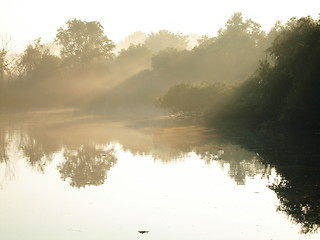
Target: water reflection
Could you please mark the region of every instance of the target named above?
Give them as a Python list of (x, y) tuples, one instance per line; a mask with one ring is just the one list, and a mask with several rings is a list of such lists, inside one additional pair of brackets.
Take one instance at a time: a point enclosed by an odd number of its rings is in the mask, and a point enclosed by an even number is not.
[(293, 222), (301, 224), (301, 232), (306, 233), (317, 232), (320, 225), (320, 196), (319, 157), (318, 140), (305, 137), (302, 141), (292, 137), (276, 136), (266, 139), (260, 136), (250, 136), (239, 134), (228, 135), (224, 138), (219, 135), (198, 127), (178, 127), (168, 126), (164, 128), (129, 128), (124, 124), (106, 123), (98, 122), (90, 123), (81, 121), (76, 123), (57, 123), (44, 126), (38, 124), (20, 125), (1, 124), (0, 131), (0, 162), (6, 166), (6, 174), (12, 176), (14, 168), (10, 167), (14, 162), (16, 157), (24, 158), (30, 167), (44, 174), (55, 153), (60, 152), (63, 157), (57, 168), (63, 181), (68, 181), (71, 186), (77, 188), (103, 185), (111, 168), (117, 164), (117, 155), (109, 142), (120, 142), (123, 149), (137, 155), (150, 155), (157, 161), (164, 163), (180, 160), (192, 152), (198, 155), (207, 165), (217, 161), (228, 172), (230, 178), (240, 185), (245, 185), (247, 180), (259, 175), (263, 178), (269, 178), (276, 169), (278, 175), (276, 182), (270, 182), (270, 188), (276, 193), (280, 203), (278, 210), (285, 213)]
[(112, 149), (106, 150), (99, 149), (95, 146), (84, 145), (79, 148), (75, 150), (65, 149), (64, 152), (64, 162), (58, 165), (58, 169), (60, 173), (63, 180), (70, 179), (70, 185), (77, 188), (84, 187), (88, 185), (93, 185), (97, 186), (103, 184), (107, 177), (107, 173), (110, 169), (116, 162), (116, 158)]
[(13, 136), (16, 141), (18, 141), (18, 149), (20, 149), (27, 163), (32, 167), (43, 173), (47, 165), (52, 159), (52, 154), (55, 150), (48, 150), (47, 147), (48, 145), (44, 142), (23, 131), (15, 133), (19, 136)]
[(108, 127), (104, 125), (84, 124), (77, 124), (73, 125), (45, 126), (38, 125), (21, 128), (1, 128), (1, 161), (9, 162), (10, 156), (8, 152), (10, 147), (18, 150), (21, 157), (25, 159), (29, 166), (43, 173), (46, 167), (52, 160), (54, 153), (63, 152), (63, 161), (57, 166), (62, 179), (69, 181), (71, 186), (79, 188), (91, 185), (100, 185), (104, 183), (108, 172), (117, 161), (115, 153), (110, 147), (110, 142), (120, 142), (123, 149), (137, 155), (150, 155), (157, 161), (167, 163), (184, 159), (191, 151), (199, 155), (208, 165), (213, 161), (218, 161), (222, 167), (227, 168), (231, 178), (239, 185), (245, 184), (247, 178), (251, 178), (258, 174), (268, 177), (271, 172), (270, 166), (261, 163), (259, 156), (254, 152), (249, 151), (236, 145), (219, 143), (219, 137), (199, 127), (173, 127), (145, 129), (132, 129), (110, 123)]
[(8, 162), (9, 157), (7, 151), (7, 147), (8, 143), (6, 131), (1, 127), (3, 126), (0, 126), (0, 163), (3, 162)]
[(293, 222), (301, 224), (301, 233), (313, 233), (319, 231), (320, 221), (320, 178), (319, 174), (320, 166), (320, 139), (318, 135), (306, 135), (300, 134), (300, 136), (281, 133), (272, 135), (261, 134), (249, 135), (246, 133), (237, 133), (237, 138), (234, 138), (235, 134), (227, 134), (227, 141), (238, 144), (244, 148), (259, 153), (260, 162), (266, 165), (273, 166), (277, 169), (278, 177), (277, 181), (270, 185), (270, 188), (276, 193), (280, 203), (277, 210), (286, 213)]
[(97, 135), (94, 133), (94, 128), (90, 129), (86, 128), (82, 123), (70, 128), (69, 123), (57, 124), (57, 122), (46, 124), (32, 123), (22, 124), (19, 122), (14, 124), (10, 123), (0, 124), (0, 162), (5, 163), (5, 175), (14, 175), (10, 166), (14, 165), (17, 158), (24, 159), (28, 166), (44, 174), (46, 168), (52, 161), (55, 153), (62, 153), (64, 159), (57, 167), (62, 179), (69, 182), (70, 186), (78, 188), (93, 185), (95, 186), (103, 184), (107, 177), (107, 173), (117, 160), (112, 149), (107, 149), (99, 137), (106, 133), (103, 131)]
[(272, 167), (268, 164), (263, 164), (260, 157), (257, 153), (247, 150), (237, 145), (227, 144), (220, 143), (219, 145), (212, 143), (204, 146), (198, 147), (195, 148), (198, 155), (203, 159), (209, 164), (213, 161), (218, 161), (224, 167), (228, 167), (228, 173), (231, 178), (239, 185), (244, 185), (247, 179), (251, 179), (258, 175), (259, 175), (263, 178), (268, 178), (272, 173)]

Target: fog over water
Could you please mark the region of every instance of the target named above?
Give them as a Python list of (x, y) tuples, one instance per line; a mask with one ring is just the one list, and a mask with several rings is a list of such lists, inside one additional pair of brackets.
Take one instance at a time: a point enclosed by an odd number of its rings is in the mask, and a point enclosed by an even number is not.
[[(19, 239), (23, 236), (28, 239), (55, 238), (82, 239), (103, 239), (107, 236), (116, 239), (141, 239), (139, 231), (149, 231), (145, 237), (152, 239), (172, 238), (177, 239), (193, 239), (200, 236), (204, 239), (215, 237), (225, 239), (284, 239), (317, 239), (319, 235), (317, 231), (319, 225), (318, 210), (318, 185), (312, 161), (302, 167), (294, 166), (289, 172), (273, 160), (301, 154), (310, 159), (319, 156), (317, 152), (310, 152), (313, 147), (309, 145), (309, 152), (304, 151), (304, 146), (300, 144), (300, 149), (293, 148), (285, 142), (278, 142), (276, 147), (256, 146), (254, 151), (244, 142), (236, 140), (237, 144), (225, 139), (217, 132), (194, 126), (178, 126), (170, 120), (157, 121), (157, 128), (130, 122), (108, 122), (90, 117), (77, 117), (73, 114), (52, 112), (50, 113), (35, 113), (25, 116), (7, 116), (7, 120), (2, 120), (0, 131), (1, 173), (1, 232), (4, 239)], [(302, 189), (299, 183), (291, 180), (291, 171), (295, 179), (300, 176), (305, 180)], [(291, 195), (291, 191), (300, 193), (298, 198)], [(300, 201), (300, 206), (296, 205), (296, 201)], [(43, 118), (47, 119), (45, 124)]]
[[(187, 2), (125, 2), (103, 3), (95, 0), (85, 5), (82, 1), (55, 2), (50, 11), (38, 11), (36, 15), (30, 8), (40, 3), (36, 0), (27, 2), (12, 1), (4, 3), (5, 14), (0, 14), (0, 29), (10, 29), (14, 34), (0, 34), (0, 240), (43, 239), (185, 239), (240, 239), (247, 240), (268, 239), (313, 240), (319, 238), (320, 212), (319, 144), (320, 122), (319, 16), (315, 12), (317, 1), (268, 3), (268, 6), (247, 1), (226, 1), (216, 8), (209, 8), (209, 1)], [(17, 45), (40, 32), (44, 38), (34, 38), (19, 51)], [(248, 11), (235, 10), (224, 16), (234, 8), (248, 7)], [(210, 21), (214, 23), (209, 34), (205, 31)], [(266, 13), (269, 18), (264, 22), (258, 22)], [(118, 39), (114, 35), (120, 36), (128, 31), (126, 35)], [(31, 18), (23, 18), (26, 11)], [(270, 28), (262, 27), (268, 21)], [(286, 21), (276, 21), (279, 16)]]

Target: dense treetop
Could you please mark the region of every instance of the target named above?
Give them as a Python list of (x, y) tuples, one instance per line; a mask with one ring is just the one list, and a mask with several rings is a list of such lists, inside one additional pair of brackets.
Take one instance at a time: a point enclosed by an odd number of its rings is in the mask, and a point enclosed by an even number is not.
[(105, 35), (103, 27), (100, 23), (96, 21), (88, 22), (76, 19), (73, 19), (66, 22), (66, 28), (58, 28), (55, 41), (61, 48), (61, 52), (60, 52), (62, 60), (70, 62), (74, 62), (87, 63), (91, 61), (103, 59), (107, 59), (113, 56), (112, 51), (115, 46), (113, 42)]

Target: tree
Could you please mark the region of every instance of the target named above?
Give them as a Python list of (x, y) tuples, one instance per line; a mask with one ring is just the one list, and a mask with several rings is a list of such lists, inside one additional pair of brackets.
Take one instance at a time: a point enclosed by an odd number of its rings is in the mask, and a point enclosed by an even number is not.
[(61, 58), (66, 62), (73, 64), (86, 64), (95, 62), (99, 62), (110, 58), (114, 55), (112, 52), (115, 46), (113, 42), (104, 34), (104, 28), (98, 21), (94, 21), (88, 22), (76, 19), (66, 21), (66, 28), (58, 28), (56, 36), (55, 41), (61, 48)]
[(146, 38), (147, 37), (145, 33), (140, 31), (137, 31), (129, 35), (123, 40), (117, 43), (117, 47), (118, 51), (126, 50), (127, 49), (132, 45), (138, 45), (143, 44)]
[(4, 84), (3, 83), (5, 77), (5, 73), (8, 69), (8, 65), (9, 65), (7, 60), (8, 50), (8, 45), (10, 41), (9, 39), (2, 36), (1, 38), (0, 55), (0, 84)]
[(167, 48), (175, 48), (178, 50), (185, 50), (188, 46), (187, 36), (181, 34), (177, 34), (169, 31), (167, 30), (160, 30), (160, 31), (156, 33), (152, 33), (147, 37), (145, 41), (145, 45), (153, 52), (157, 53), (158, 52), (166, 49)]
[(36, 76), (40, 77), (48, 76), (56, 71), (59, 64), (59, 58), (51, 54), (49, 49), (41, 43), (41, 39), (35, 39), (33, 43), (28, 45), (22, 54), (18, 62), (18, 67), (21, 75), (28, 76), (32, 76), (34, 80)]
[(37, 65), (39, 65), (44, 54), (48, 54), (48, 50), (41, 44), (41, 39), (39, 38), (35, 39), (33, 43), (28, 45), (21, 56), (18, 64), (21, 73), (30, 73), (36, 69)]
[(320, 29), (320, 22), (309, 17), (292, 20), (287, 24), (285, 29), (275, 40), (273, 44), (268, 50), (271, 55), (275, 58), (275, 65), (273, 78), (267, 79), (264, 86), (270, 86), (280, 88), (281, 86), (283, 91), (282, 100), (282, 106), (279, 110), (278, 120), (282, 122), (286, 125), (292, 125), (297, 128), (306, 129), (320, 129), (320, 115), (319, 111), (320, 103), (320, 98), (318, 93), (320, 86), (319, 80), (320, 74), (319, 65), (320, 47), (319, 49)]
[(248, 43), (252, 43), (256, 46), (258, 46), (265, 36), (265, 31), (264, 33), (261, 29), (261, 25), (257, 23), (250, 19), (248, 19), (244, 20), (241, 12), (235, 12), (231, 17), (226, 23), (225, 25), (225, 29), (220, 29), (218, 33), (218, 39), (221, 38), (225, 38), (229, 39), (230, 42), (235, 42), (235, 40), (249, 41), (248, 42)]
[(178, 116), (187, 117), (192, 117), (199, 118), (203, 117), (203, 114), (210, 109), (214, 109), (216, 110), (223, 106), (228, 96), (230, 91), (229, 87), (221, 83), (216, 82), (212, 83), (205, 83), (205, 82), (198, 85), (194, 85), (185, 83), (178, 84), (171, 87), (159, 100), (159, 106), (166, 109), (171, 113)]
[(6, 61), (7, 50), (3, 48), (1, 49), (0, 50), (0, 84), (2, 84), (4, 80), (5, 70), (6, 72), (7, 68), (8, 65)]
[(140, 72), (146, 69), (150, 68), (151, 62), (152, 53), (151, 52), (145, 45), (137, 44), (139, 45), (131, 45), (126, 49), (122, 49), (112, 63), (112, 67), (110, 68), (114, 71), (117, 71), (122, 77), (129, 76), (131, 76)]
[(202, 79), (199, 81), (222, 81), (231, 83), (247, 79), (255, 70), (258, 65), (258, 60), (264, 56), (265, 45), (264, 44), (265, 34), (261, 29), (260, 25), (250, 19), (244, 19), (241, 13), (234, 13), (226, 23), (224, 28), (220, 29), (217, 36), (213, 38), (209, 38), (205, 36), (199, 41), (199, 45), (192, 50), (192, 56), (189, 65), (186, 69), (187, 72), (186, 77), (190, 76), (194, 79)]
[(320, 88), (319, 75), (320, 77), (319, 65), (320, 47), (319, 49), (320, 30), (320, 26), (319, 22), (309, 17), (298, 19), (291, 19), (273, 42), (271, 47), (267, 51), (272, 59), (272, 63), (267, 59), (260, 62), (260, 66), (257, 70), (255, 75), (250, 78), (237, 87), (231, 101), (213, 122), (222, 124), (231, 123), (236, 126), (256, 128), (263, 127), (269, 127), (289, 130), (295, 132), (301, 131), (306, 132), (317, 132), (320, 128), (320, 98), (318, 92)]
[(161, 70), (173, 76), (175, 75), (179, 75), (183, 74), (186, 70), (185, 62), (186, 63), (190, 54), (189, 55), (189, 51), (185, 50), (186, 51), (179, 51), (176, 49), (172, 48), (168, 48), (152, 56), (152, 66), (154, 70)]

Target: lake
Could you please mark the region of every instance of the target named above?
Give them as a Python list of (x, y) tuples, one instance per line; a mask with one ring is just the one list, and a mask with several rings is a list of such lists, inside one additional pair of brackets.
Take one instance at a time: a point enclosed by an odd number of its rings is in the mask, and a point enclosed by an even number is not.
[[(124, 122), (106, 121), (86, 116), (52, 112), (44, 113), (35, 113), (23, 115), (5, 115), (1, 117), (0, 135), (0, 239), (5, 240), (38, 240), (105, 239), (122, 240), (147, 239), (162, 240), (166, 239), (183, 240), (205, 239), (248, 240), (319, 239), (320, 208), (318, 164), (313, 161), (319, 159), (318, 151), (307, 151), (306, 146), (273, 141), (273, 145), (240, 140), (235, 136), (229, 140), (217, 132), (196, 126), (174, 124), (169, 120)], [(301, 158), (306, 158), (305, 164), (298, 164)]]

